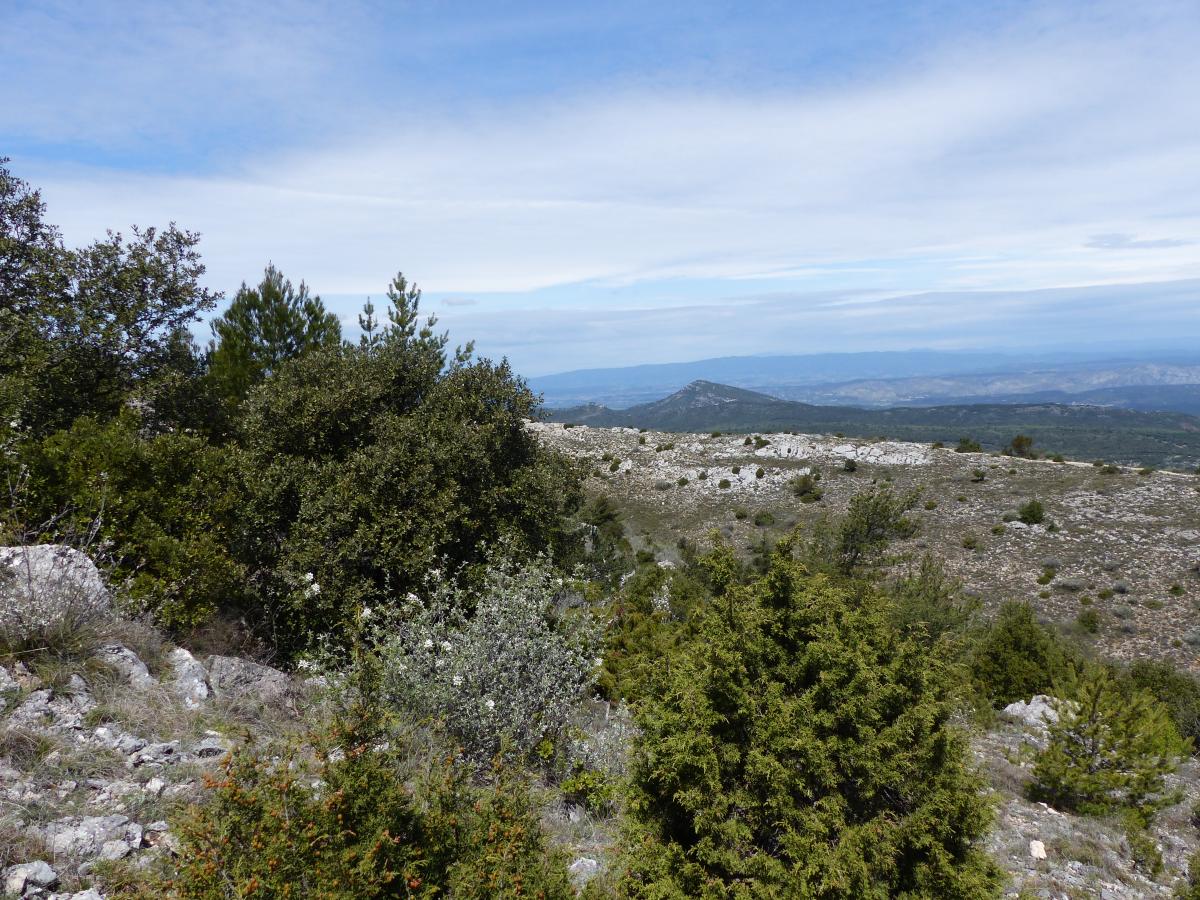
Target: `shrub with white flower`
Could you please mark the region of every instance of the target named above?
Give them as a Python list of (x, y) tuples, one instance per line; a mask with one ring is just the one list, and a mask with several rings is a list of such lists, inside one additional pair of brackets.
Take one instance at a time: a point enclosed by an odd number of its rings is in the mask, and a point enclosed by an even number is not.
[(503, 557), (496, 557), (488, 567), (478, 590), (461, 589), (439, 573), (432, 576), (427, 600), (408, 599), (394, 620), (379, 633), (386, 692), (393, 702), (417, 714), (443, 722), (472, 761), (484, 765), (500, 752), (524, 757), (545, 743), (559, 744), (596, 675), (595, 659), (602, 639), (602, 626), (587, 609), (557, 609), (567, 590), (545, 558), (523, 566)]

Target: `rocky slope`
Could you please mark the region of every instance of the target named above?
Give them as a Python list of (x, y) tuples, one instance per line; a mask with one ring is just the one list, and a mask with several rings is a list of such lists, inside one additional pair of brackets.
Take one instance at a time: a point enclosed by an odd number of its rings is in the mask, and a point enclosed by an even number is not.
[[(630, 428), (593, 428), (534, 422), (531, 426), (546, 443), (587, 464), (593, 488), (617, 500), (634, 541), (672, 559), (680, 536), (703, 543), (714, 529), (739, 548), (844, 510), (851, 496), (876, 483), (921, 493), (912, 515), (919, 527), (915, 536), (897, 548), (910, 557), (934, 551), (988, 608), (1008, 600), (1028, 600), (1047, 619), (1070, 626), (1085, 608), (1100, 613), (1099, 631), (1082, 635), (1116, 658), (1165, 657), (1192, 669), (1200, 668), (1200, 477), (954, 451), (921, 444), (782, 433), (757, 436), (643, 432)], [(798, 498), (789, 484), (796, 475), (820, 471), (821, 498)], [(1045, 506), (1046, 521), (1028, 526), (1016, 518), (1018, 507), (1035, 498)]]

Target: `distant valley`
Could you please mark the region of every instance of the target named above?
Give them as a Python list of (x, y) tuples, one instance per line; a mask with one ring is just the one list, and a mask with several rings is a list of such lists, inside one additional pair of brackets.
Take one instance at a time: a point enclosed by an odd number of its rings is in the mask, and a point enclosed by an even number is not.
[(1181, 353), (1107, 355), (1097, 353), (1013, 354), (922, 351), (759, 357), (731, 357), (680, 363), (577, 371), (529, 379), (531, 388), (543, 395), (547, 407), (566, 408), (595, 403), (617, 410), (657, 400), (697, 380), (738, 387), (781, 399), (818, 405), (872, 408), (977, 404), (1086, 404), (1149, 411), (1169, 411), (1200, 415), (1200, 355)]
[(1131, 465), (1192, 470), (1200, 463), (1200, 417), (1169, 411), (1146, 411), (1109, 406), (1041, 402), (964, 404), (926, 407), (904, 406), (882, 409), (810, 404), (707, 381), (696, 381), (664, 398), (618, 410), (597, 403), (544, 411), (547, 421), (603, 427), (622, 426), (668, 432), (797, 432), (953, 444), (963, 437), (978, 441), (984, 449), (999, 450), (1020, 433), (1033, 438), (1035, 450), (1089, 461), (1100, 460)]

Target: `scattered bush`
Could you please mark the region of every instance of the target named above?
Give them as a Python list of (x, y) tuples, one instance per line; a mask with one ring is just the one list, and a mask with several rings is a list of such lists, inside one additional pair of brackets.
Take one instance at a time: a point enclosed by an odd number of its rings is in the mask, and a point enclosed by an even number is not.
[(850, 458), (845, 458), (843, 465), (843, 471), (850, 473), (856, 472), (858, 468), (857, 460)]
[(789, 480), (788, 485), (795, 497), (805, 503), (811, 503), (820, 500), (823, 495), (823, 489), (819, 483), (821, 477), (819, 471), (814, 470), (807, 473), (795, 476)]
[(689, 482), (689, 478), (682, 476), (677, 479), (677, 485), (680, 487), (685, 487)]
[(729, 479), (722, 478), (718, 483), (718, 488), (723, 489), (727, 489), (731, 487), (731, 483)]
[(758, 527), (768, 527), (774, 525), (775, 521), (773, 514), (766, 510), (761, 510), (755, 514), (753, 521), (754, 525)]
[(964, 549), (975, 551), (981, 549), (982, 544), (978, 536), (971, 533), (967, 533), (962, 537), (961, 544)]
[(761, 467), (756, 469), (755, 475), (756, 479), (762, 479), (765, 475), (765, 469)]
[(931, 499), (925, 502), (924, 507), (927, 510), (932, 511), (938, 507), (938, 501)]
[(1082, 630), (1090, 634), (1094, 634), (1098, 632), (1100, 627), (1100, 614), (1093, 608), (1087, 608), (1080, 612), (1076, 618), (1076, 624)]
[(972, 470), (972, 481), (976, 483), (980, 483), (986, 480), (987, 474), (985, 470), (978, 468)]
[(1026, 525), (1030, 525), (1041, 524), (1045, 518), (1045, 512), (1043, 504), (1036, 499), (1031, 499), (1019, 508), (1018, 513), (1019, 520)]
[(754, 449), (758, 450), (770, 445), (770, 441), (760, 436), (755, 436), (753, 443)]
[(959, 440), (954, 452), (963, 453), (977, 453), (982, 452), (981, 445), (972, 438), (964, 437)]

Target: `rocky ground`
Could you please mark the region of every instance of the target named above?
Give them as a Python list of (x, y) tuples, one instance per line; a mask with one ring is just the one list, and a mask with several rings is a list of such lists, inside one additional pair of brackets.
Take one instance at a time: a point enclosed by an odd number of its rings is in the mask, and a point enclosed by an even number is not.
[[(899, 491), (920, 490), (913, 516), (921, 527), (899, 550), (913, 556), (933, 550), (990, 609), (1009, 599), (1029, 600), (1044, 618), (1069, 626), (1088, 606), (1099, 612), (1099, 631), (1083, 638), (1096, 641), (1108, 655), (1120, 658), (1157, 657), (1197, 670), (1200, 664), (1200, 477), (1097, 466), (1087, 462), (1053, 462), (931, 448), (922, 444), (791, 434), (729, 435), (675, 434), (539, 423), (530, 425), (546, 443), (586, 463), (592, 487), (618, 501), (634, 539), (670, 560), (680, 536), (702, 543), (714, 528), (741, 548), (844, 509), (850, 497), (873, 484), (891, 484)], [(795, 475), (820, 471), (821, 499), (803, 503), (788, 484)], [(1028, 526), (1015, 519), (1017, 508), (1034, 497), (1046, 507), (1046, 522)]]
[(203, 773), (212, 769), (243, 734), (286, 733), (295, 719), (291, 706), (303, 688), (277, 670), (233, 657), (213, 656), (202, 663), (179, 647), (161, 656), (161, 669), (153, 672), (131, 648), (109, 643), (86, 660), (54, 670), (42, 664), (34, 669), (19, 661), (0, 668), (0, 875), (4, 896), (92, 899), (103, 896), (104, 885), (121, 883), (129, 870), (151, 865), (176, 847), (168, 821), (201, 794)]

